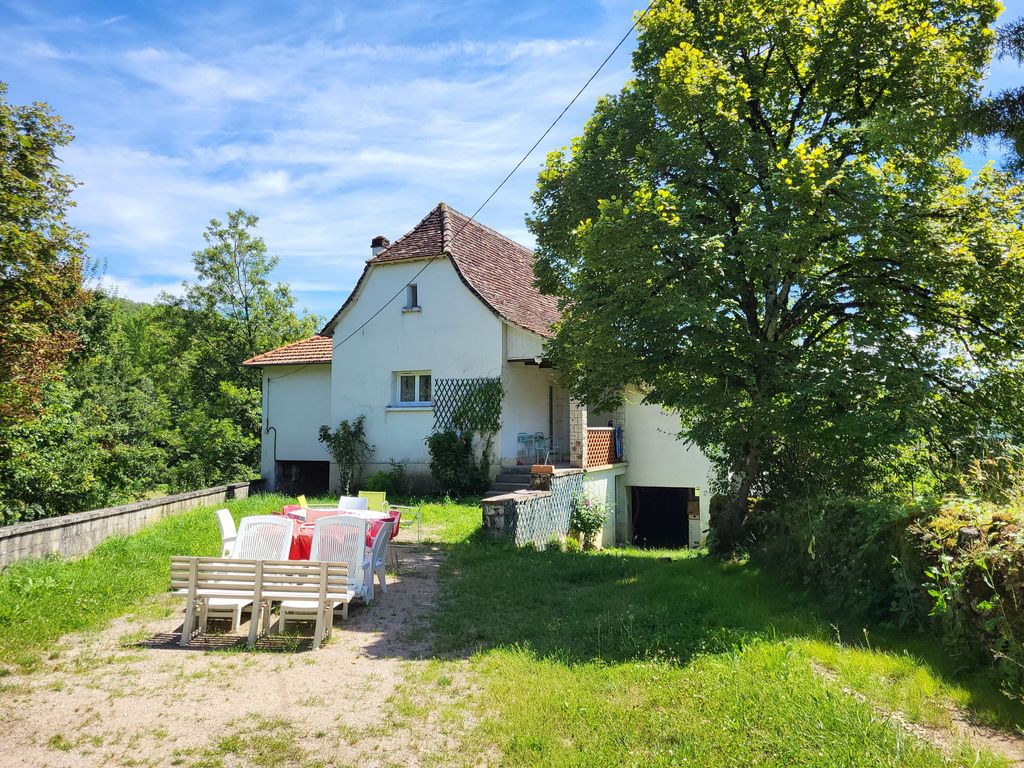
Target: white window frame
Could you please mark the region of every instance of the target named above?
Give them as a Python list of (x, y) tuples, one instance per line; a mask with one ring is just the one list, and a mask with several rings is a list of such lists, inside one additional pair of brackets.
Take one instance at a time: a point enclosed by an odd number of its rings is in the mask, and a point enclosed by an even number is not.
[[(430, 376), (431, 399), (433, 394), (433, 376), (431, 370), (405, 370), (394, 372), (393, 384), (394, 388), (393, 407), (402, 408), (433, 408), (433, 400), (420, 400), (421, 376)], [(415, 401), (402, 401), (402, 379), (405, 375), (414, 377), (414, 383)]]
[(418, 299), (418, 285), (415, 283), (411, 283), (406, 285), (406, 299), (405, 306), (402, 308), (406, 311), (413, 311), (421, 309)]

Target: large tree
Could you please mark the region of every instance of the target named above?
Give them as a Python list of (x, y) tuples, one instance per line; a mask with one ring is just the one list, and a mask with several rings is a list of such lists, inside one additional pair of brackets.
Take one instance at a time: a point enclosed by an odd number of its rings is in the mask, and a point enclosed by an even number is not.
[[(989, 95), (979, 101), (976, 108), (969, 116), (972, 129), (981, 137), (994, 140), (1003, 145), (1006, 151), (1006, 168), (1018, 177), (1024, 176), (1024, 85), (1002, 89)], [(997, 53), (1000, 58), (1013, 60), (1019, 64), (1024, 63), (1024, 20), (1018, 19), (999, 28), (997, 32)]]
[(536, 271), (541, 288), (562, 298), (563, 318), (550, 349), (563, 380), (574, 393), (598, 408), (610, 407), (629, 384), (682, 415), (684, 435), (715, 458), (730, 499), (714, 522), (716, 548), (729, 552), (738, 542), (751, 496), (778, 490), (812, 463), (833, 479), (854, 476), (913, 435), (926, 434), (948, 400), (986, 429), (1003, 415), (990, 406), (1006, 403), (1006, 386), (1019, 388), (1024, 318), (1020, 190), (990, 168), (971, 179), (955, 154), (963, 146), (965, 121), (991, 53), (996, 0), (825, 0), (660, 0), (640, 21), (633, 80), (616, 96), (603, 99), (570, 151), (552, 153), (540, 178), (530, 225), (538, 240)]
[(228, 213), (227, 223), (212, 218), (204, 233), (206, 247), (193, 253), (192, 260), (199, 280), (186, 284), (186, 306), (208, 316), (221, 318), (232, 337), (232, 351), (227, 354), (228, 361), (238, 362), (297, 338), (310, 331), (317, 318), (299, 319), (294, 312), (294, 299), (287, 284), (271, 282), (270, 275), (279, 263), (278, 257), (269, 255), (264, 240), (253, 232), (260, 221), (258, 217), (239, 209)]
[(77, 345), (77, 338), (71, 327), (84, 300), (83, 283), (84, 237), (66, 222), (66, 214), (76, 182), (60, 170), (57, 152), (74, 138), (71, 129), (42, 102), (26, 106), (11, 105), (6, 99), (7, 87), (0, 81), (0, 426), (29, 417), (40, 399), (43, 386), (59, 369), (69, 352)]
[(185, 283), (183, 298), (163, 297), (163, 324), (174, 329), (167, 339), (180, 347), (175, 357), (180, 361), (179, 384), (172, 396), (177, 414), (172, 460), (175, 485), (199, 487), (242, 475), (258, 466), (261, 390), (260, 371), (240, 366), (249, 357), (311, 335), (321, 321), (316, 315), (296, 315), (294, 298), (287, 284), (271, 281), (279, 258), (269, 255), (264, 241), (255, 231), (259, 218), (240, 209), (228, 213), (226, 222), (213, 218), (203, 234), (206, 246), (192, 254), (197, 280)]

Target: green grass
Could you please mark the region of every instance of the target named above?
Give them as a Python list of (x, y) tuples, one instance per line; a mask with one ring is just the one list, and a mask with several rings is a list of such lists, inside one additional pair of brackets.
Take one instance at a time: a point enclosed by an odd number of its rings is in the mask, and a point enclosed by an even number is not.
[[(104, 626), (109, 620), (139, 607), (148, 597), (167, 590), (169, 578), (169, 559), (171, 555), (216, 555), (221, 535), (210, 506), (173, 516), (147, 527), (135, 535), (108, 539), (87, 556), (74, 561), (57, 557), (25, 561), (11, 565), (0, 574), (0, 661), (26, 669), (34, 668), (59, 637), (69, 632), (94, 629)], [(227, 503), (235, 518), (279, 510), (285, 499), (279, 496), (265, 495)]]
[[(963, 676), (928, 638), (837, 626), (807, 597), (746, 562), (722, 563), (699, 553), (617, 550), (589, 553), (541, 552), (490, 542), (480, 534), (477, 502), (422, 502), (426, 541), (448, 551), (441, 573), (439, 608), (429, 629), (436, 657), (425, 665), (415, 663), (391, 702), (394, 727), (420, 720), (427, 711), (436, 713), (441, 726), (459, 735), (459, 747), (438, 758), (442, 764), (529, 766), (1001, 766), (1006, 762), (960, 744), (941, 752), (908, 734), (885, 715), (896, 710), (910, 720), (941, 728), (949, 725), (949, 706), (961, 706), (979, 720), (1010, 726), (1024, 723), (1020, 708), (999, 695), (995, 683), (981, 675)], [(53, 559), (17, 564), (0, 575), (0, 655), (9, 670), (33, 667), (69, 631), (95, 629), (127, 611), (145, 615), (154, 608), (149, 596), (166, 590), (170, 554), (214, 554), (219, 540), (215, 517), (205, 508), (167, 519), (131, 537), (111, 540), (80, 561)], [(181, 760), (212, 767), (243, 761), (256, 765), (316, 764), (311, 755), (295, 748), (286, 724), (269, 721), (255, 733), (244, 728)], [(274, 511), (286, 500), (277, 495), (230, 503), (235, 518)], [(69, 746), (62, 736), (48, 746), (59, 751)], [(120, 641), (129, 647), (136, 637), (128, 633)]]
[[(169, 579), (169, 559), (171, 555), (215, 555), (219, 550), (220, 535), (212, 506), (169, 517), (131, 536), (110, 538), (88, 555), (75, 561), (57, 557), (25, 561), (11, 565), (0, 574), (0, 671), (6, 663), (24, 670), (34, 669), (59, 637), (69, 632), (95, 629), (105, 626), (109, 620), (134, 610), (148, 616), (159, 615), (160, 607), (146, 602), (148, 597), (166, 591)], [(457, 541), (465, 537), (479, 521), (479, 507), (475, 516), (467, 514), (470, 504), (415, 502), (422, 505), (425, 530), (434, 541)], [(273, 513), (292, 500), (273, 493), (226, 503), (237, 521), (243, 516)], [(336, 496), (310, 500), (324, 505), (336, 502)]]
[[(441, 501), (433, 500), (411, 501), (409, 505), (420, 506), (423, 518), (424, 542), (429, 543), (438, 543), (453, 544), (465, 540), (480, 528), (482, 516), (479, 499), (443, 500)], [(406, 524), (403, 519), (403, 530)]]
[[(452, 545), (442, 571), (440, 609), (434, 621), (435, 651), (450, 658), (468, 657), (480, 691), (472, 704), (478, 719), (458, 754), (467, 766), (496, 749), (500, 765), (747, 766), (1005, 766), (1003, 759), (956, 744), (943, 752), (909, 735), (886, 716), (897, 709), (910, 720), (938, 727), (949, 726), (949, 706), (964, 707), (979, 719), (1006, 724), (1023, 723), (1019, 707), (998, 695), (994, 681), (959, 677), (913, 650), (928, 644), (924, 638), (886, 636), (883, 649), (868, 644), (863, 631), (840, 643), (835, 626), (808, 599), (747, 563), (722, 563), (701, 553), (616, 550), (585, 554), (512, 548), (473, 534)], [(453, 539), (480, 516), (476, 507), (450, 510), (443, 538)], [(844, 687), (861, 693), (862, 701), (844, 692)]]

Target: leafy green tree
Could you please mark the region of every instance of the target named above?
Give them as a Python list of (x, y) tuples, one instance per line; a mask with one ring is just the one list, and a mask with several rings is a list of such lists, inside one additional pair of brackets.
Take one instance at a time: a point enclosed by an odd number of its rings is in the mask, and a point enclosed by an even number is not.
[(365, 432), (365, 416), (361, 415), (351, 420), (344, 419), (340, 421), (336, 430), (332, 431), (328, 425), (321, 425), (318, 432), (318, 439), (327, 449), (339, 469), (340, 487), (343, 494), (349, 495), (359, 482), (365, 465), (371, 457), (375, 449), (367, 442)]
[(313, 334), (321, 319), (314, 315), (297, 316), (289, 286), (271, 281), (271, 274), (278, 264), (277, 257), (269, 256), (264, 241), (254, 233), (259, 218), (242, 210), (229, 211), (226, 224), (214, 218), (204, 232), (206, 247), (192, 254), (198, 280), (185, 284), (182, 298), (165, 296), (161, 303), (164, 323), (168, 326), (168, 354), (178, 361), (171, 396), (176, 432), (173, 452), (172, 486), (184, 489), (235, 480), (254, 471), (258, 467), (261, 389), (260, 372), (242, 367), (240, 363), (254, 355)]
[(213, 218), (204, 233), (206, 247), (193, 253), (192, 261), (199, 280), (186, 284), (185, 304), (209, 321), (213, 318), (230, 347), (225, 358), (233, 365), (259, 353), (311, 334), (315, 330), (318, 317), (298, 318), (294, 311), (294, 299), (287, 284), (271, 282), (270, 275), (279, 263), (278, 257), (268, 255), (264, 241), (253, 232), (259, 221), (258, 217), (239, 209), (228, 213), (227, 224)]
[(542, 290), (559, 295), (564, 316), (550, 350), (565, 385), (595, 408), (610, 410), (628, 384), (640, 387), (651, 401), (679, 411), (687, 438), (715, 459), (730, 500), (713, 521), (715, 548), (729, 552), (740, 542), (751, 496), (826, 483), (856, 485), (908, 439), (925, 434), (951, 402), (977, 427), (989, 429), (1013, 415), (985, 391), (1020, 391), (1024, 297), (1020, 189), (989, 167), (972, 180), (956, 156), (966, 137), (962, 118), (974, 102), (992, 47), (996, 0), (896, 0), (880, 3), (795, 0), (665, 0), (640, 19), (633, 80), (616, 96), (603, 99), (570, 152), (554, 152), (540, 176), (530, 226), (538, 241), (536, 273)]
[(124, 339), (124, 330), (141, 308), (126, 301), (93, 292), (73, 329), (81, 343), (68, 359), (60, 380), (50, 381), (43, 387), (40, 412), (35, 417), (6, 425), (0, 445), (0, 521), (9, 522), (102, 507), (140, 498), (164, 484), (166, 469), (167, 403)]
[(78, 341), (70, 327), (84, 301), (83, 284), (84, 237), (65, 221), (75, 181), (59, 169), (58, 149), (72, 142), (72, 130), (42, 102), (26, 106), (11, 105), (6, 98), (7, 86), (0, 81), (0, 424), (30, 418), (49, 378), (55, 374)]
[[(969, 113), (970, 122), (974, 131), (982, 137), (994, 139), (1003, 144), (1008, 151), (1006, 168), (1017, 177), (1024, 175), (1024, 85), (1001, 90), (981, 100), (976, 109)], [(1024, 20), (1017, 20), (998, 29), (998, 53), (1001, 58), (1011, 59), (1024, 65)]]

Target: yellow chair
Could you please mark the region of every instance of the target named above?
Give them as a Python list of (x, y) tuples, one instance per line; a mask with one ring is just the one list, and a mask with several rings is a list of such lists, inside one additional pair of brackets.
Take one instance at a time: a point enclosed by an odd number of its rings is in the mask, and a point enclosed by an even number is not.
[(308, 508), (308, 504), (307, 499), (304, 495), (299, 495), (297, 498), (297, 503), (304, 509)]
[(369, 510), (379, 512), (387, 512), (388, 510), (386, 499), (386, 492), (380, 491), (359, 491), (358, 496), (368, 500), (368, 506)]

